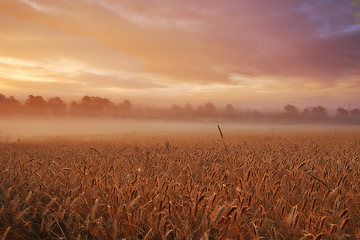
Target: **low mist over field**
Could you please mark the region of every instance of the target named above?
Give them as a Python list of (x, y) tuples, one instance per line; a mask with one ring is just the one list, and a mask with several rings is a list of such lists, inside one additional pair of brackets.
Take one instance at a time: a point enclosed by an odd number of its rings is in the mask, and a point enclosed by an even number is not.
[(359, 126), (322, 125), (290, 124), (283, 125), (277, 124), (246, 124), (226, 122), (206, 122), (202, 121), (197, 122), (149, 120), (100, 119), (94, 118), (38, 118), (31, 117), (27, 118), (0, 118), (0, 140), (17, 140), (24, 137), (43, 136), (69, 136), (110, 135), (114, 136), (119, 135), (133, 135), (137, 136), (146, 135), (169, 134), (190, 133), (198, 134), (207, 133), (219, 134), (217, 127), (218, 123), (223, 131), (224, 135), (231, 133), (253, 133), (270, 132), (274, 133), (288, 131), (344, 131), (356, 131), (360, 130)]
[(255, 110), (247, 110), (236, 108), (230, 103), (223, 106), (217, 106), (210, 102), (198, 105), (186, 104), (181, 106), (176, 104), (160, 107), (151, 106), (147, 107), (132, 104), (129, 100), (115, 103), (109, 99), (96, 96), (85, 96), (78, 100), (67, 104), (60, 97), (46, 98), (38, 96), (29, 95), (27, 99), (21, 102), (12, 96), (8, 97), (0, 93), (0, 134), (6, 139), (30, 136), (63, 135), (128, 134), (191, 132), (213, 132), (219, 123), (227, 131), (253, 131), (312, 128), (337, 128), (341, 125), (354, 126), (360, 126), (360, 109), (355, 107), (346, 109), (339, 106), (336, 110), (327, 109), (321, 105), (302, 109), (287, 103), (282, 110), (267, 112)]
[(105, 135), (128, 134), (167, 133), (203, 131), (208, 131), (212, 128), (216, 129), (216, 125), (208, 123), (196, 123), (174, 122), (170, 122), (154, 120), (155, 121), (135, 120), (111, 119), (81, 118), (6, 118), (4, 119), (0, 119), (0, 131), (3, 139), (6, 135), (11, 137), (9, 138), (25, 136), (37, 136), (70, 135)]

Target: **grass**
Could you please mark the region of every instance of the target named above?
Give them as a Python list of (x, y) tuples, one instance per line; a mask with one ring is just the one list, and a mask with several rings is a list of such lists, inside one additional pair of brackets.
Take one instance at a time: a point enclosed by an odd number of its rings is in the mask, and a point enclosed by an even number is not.
[[(2, 141), (0, 147), (0, 236), (4, 239), (24, 238), (31, 239), (193, 239), (338, 239), (359, 239), (360, 225), (360, 134), (348, 132), (274, 132), (267, 133), (229, 134), (219, 140), (219, 134), (182, 134), (134, 137), (130, 136), (121, 137), (59, 138), (28, 139), (18, 142)], [(222, 145), (226, 139), (226, 150)]]

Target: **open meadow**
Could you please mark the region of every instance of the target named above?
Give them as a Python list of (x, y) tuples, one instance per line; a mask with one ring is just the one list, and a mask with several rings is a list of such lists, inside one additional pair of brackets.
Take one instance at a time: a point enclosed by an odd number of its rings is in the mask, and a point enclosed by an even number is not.
[(223, 139), (214, 124), (213, 131), (189, 133), (162, 133), (154, 134), (124, 133), (112, 135), (28, 137), (7, 139), (4, 135), (0, 139), (0, 237), (6, 239), (212, 239), (360, 239), (360, 132), (359, 128), (316, 130), (272, 130), (243, 132), (223, 129)]

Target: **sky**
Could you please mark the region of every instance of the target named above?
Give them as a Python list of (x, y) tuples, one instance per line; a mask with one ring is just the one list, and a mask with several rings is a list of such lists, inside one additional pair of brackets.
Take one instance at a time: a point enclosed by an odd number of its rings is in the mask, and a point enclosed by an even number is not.
[(302, 107), (322, 105), (326, 107), (360, 107), (360, 23), (355, 17), (360, 8), (351, 4), (351, 0), (304, 0), (300, 1), (278, 0), (271, 1), (267, 0), (141, 0), (137, 1), (119, 0), (0, 0), (0, 93), (25, 100), (29, 94), (50, 97), (58, 96), (67, 99), (80, 99), (83, 95), (106, 97), (115, 101), (127, 99), (140, 102), (159, 104), (178, 104), (211, 102), (217, 104), (230, 103), (242, 108), (275, 108), (290, 104)]

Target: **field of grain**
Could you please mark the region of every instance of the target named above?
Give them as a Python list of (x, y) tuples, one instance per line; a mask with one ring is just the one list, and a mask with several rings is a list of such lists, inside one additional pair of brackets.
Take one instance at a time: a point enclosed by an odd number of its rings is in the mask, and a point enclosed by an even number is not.
[(6, 239), (205, 239), (360, 239), (360, 131), (272, 131), (260, 133), (225, 133), (222, 139), (218, 132), (198, 134), (181, 134), (101, 136), (83, 137), (50, 137), (30, 138), (10, 141), (0, 140), (0, 237)]

